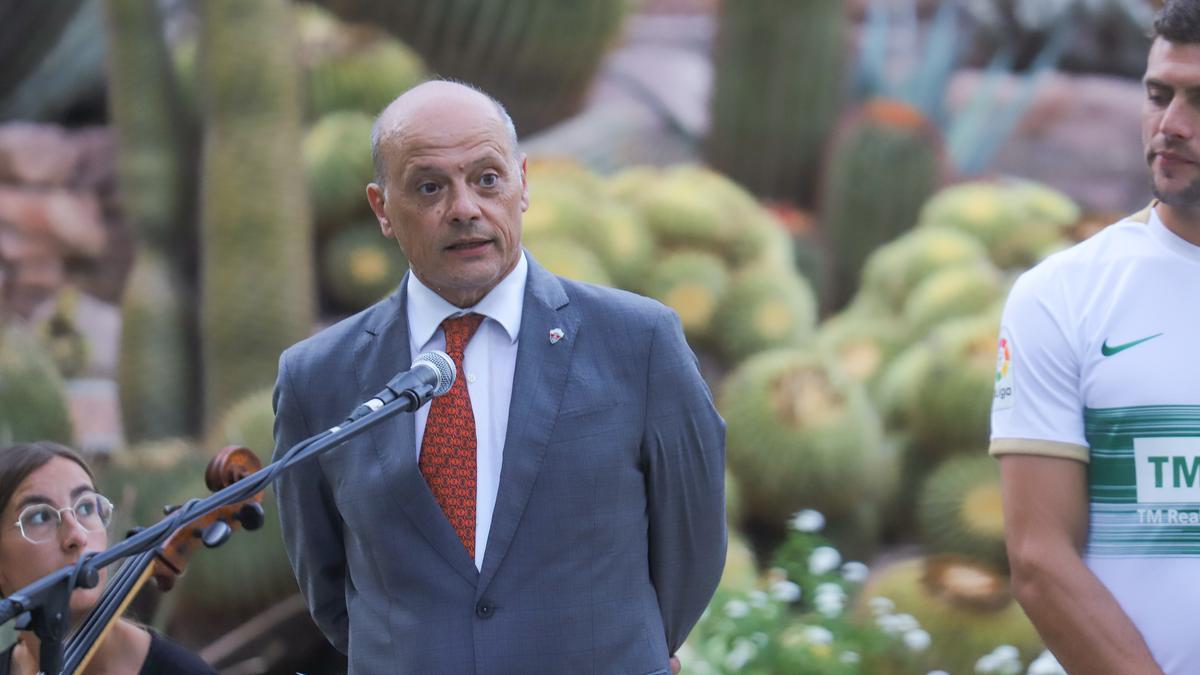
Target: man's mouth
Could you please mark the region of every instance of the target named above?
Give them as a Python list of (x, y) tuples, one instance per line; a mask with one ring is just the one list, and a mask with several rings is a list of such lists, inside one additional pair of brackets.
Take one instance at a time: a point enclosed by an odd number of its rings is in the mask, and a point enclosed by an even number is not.
[(1183, 154), (1167, 150), (1162, 150), (1154, 153), (1154, 156), (1164, 163), (1172, 164), (1195, 163), (1195, 160)]
[(447, 251), (470, 252), (477, 251), (492, 243), (490, 239), (469, 239), (453, 243), (445, 248)]

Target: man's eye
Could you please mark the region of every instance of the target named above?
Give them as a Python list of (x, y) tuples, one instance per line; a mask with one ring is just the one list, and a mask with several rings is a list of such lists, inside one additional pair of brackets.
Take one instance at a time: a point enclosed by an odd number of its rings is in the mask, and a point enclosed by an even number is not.
[(480, 179), (480, 184), (486, 187), (495, 187), (499, 182), (499, 176), (494, 173), (484, 173)]
[(417, 191), (423, 195), (430, 195), (434, 194), (438, 191), (439, 187), (436, 183), (430, 182), (423, 182), (417, 186)]
[(1156, 105), (1164, 105), (1169, 102), (1171, 98), (1170, 93), (1155, 89), (1147, 91), (1147, 97), (1150, 102)]

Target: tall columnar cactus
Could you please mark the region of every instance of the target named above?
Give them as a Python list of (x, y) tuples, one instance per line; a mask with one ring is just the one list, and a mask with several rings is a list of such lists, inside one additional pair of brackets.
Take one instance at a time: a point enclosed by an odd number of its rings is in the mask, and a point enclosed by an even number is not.
[(122, 205), (141, 242), (159, 247), (173, 258), (183, 249), (193, 249), (184, 206), (190, 177), (185, 149), (188, 131), (168, 50), (163, 34), (161, 18), (156, 0), (105, 0), (105, 27), (108, 34), (108, 81), (109, 107), (117, 140), (117, 166)]
[(196, 402), (197, 395), (194, 351), (194, 319), (189, 312), (190, 305), (181, 301), (180, 282), (177, 274), (160, 252), (145, 246), (139, 253), (122, 298), (122, 333), (118, 369), (122, 416), (126, 438), (133, 443), (185, 435), (197, 427)]
[(184, 308), (190, 306), (191, 285), (186, 270), (194, 269), (195, 227), (189, 215), (194, 168), (188, 160), (192, 129), (185, 116), (163, 32), (162, 21), (156, 0), (105, 0), (105, 29), (108, 35), (108, 80), (109, 106), (117, 139), (118, 181), (125, 215), (134, 228), (142, 252), (126, 291), (120, 365), (122, 409), (127, 437), (134, 442), (195, 432), (195, 324)]
[(710, 162), (761, 196), (811, 203), (826, 138), (832, 129), (843, 99), (842, 72), (845, 59), (847, 25), (842, 0), (766, 0), (759, 2), (723, 2), (716, 59), (716, 78), (712, 106), (712, 123), (707, 152)]
[(202, 282), (201, 330), (206, 419), (212, 420), (242, 395), (273, 383), (279, 352), (311, 331), (314, 314), (314, 281), (311, 219), (304, 190), (305, 180), (301, 155), (299, 71), (294, 57), (292, 15), (286, 0), (214, 0), (200, 4), (202, 23), (200, 53), (206, 123), (202, 168), (201, 222)]
[(875, 100), (867, 104), (842, 127), (830, 150), (821, 197), (821, 219), (833, 259), (833, 279), (824, 302), (827, 308), (840, 308), (854, 293), (863, 263), (871, 252), (914, 226), (924, 203), (938, 187), (942, 178), (941, 148), (935, 128), (914, 108), (896, 101)]
[(530, 133), (576, 113), (605, 52), (619, 33), (627, 3), (614, 0), (509, 0), (501, 3), (488, 0), (395, 0), (387, 3), (370, 0), (318, 0), (344, 18), (381, 26), (414, 47), (433, 72), (471, 82), (499, 98), (508, 108), (522, 133)]

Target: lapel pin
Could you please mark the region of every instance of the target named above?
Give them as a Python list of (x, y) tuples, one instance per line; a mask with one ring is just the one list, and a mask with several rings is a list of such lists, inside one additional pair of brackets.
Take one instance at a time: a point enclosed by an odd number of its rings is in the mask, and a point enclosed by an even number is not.
[(549, 331), (549, 340), (550, 344), (555, 344), (559, 342), (564, 336), (564, 332), (559, 328), (554, 328)]

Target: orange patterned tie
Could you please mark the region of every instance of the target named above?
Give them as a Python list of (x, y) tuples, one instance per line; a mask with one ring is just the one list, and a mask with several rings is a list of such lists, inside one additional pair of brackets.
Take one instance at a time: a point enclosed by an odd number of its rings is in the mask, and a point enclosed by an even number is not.
[(479, 314), (468, 314), (443, 321), (447, 354), (454, 360), (458, 375), (448, 393), (433, 400), (426, 423), (418, 466), (437, 500), (473, 560), (475, 555), (476, 482), (476, 427), (463, 366), (464, 349), (485, 317)]

